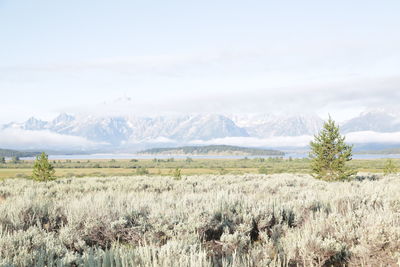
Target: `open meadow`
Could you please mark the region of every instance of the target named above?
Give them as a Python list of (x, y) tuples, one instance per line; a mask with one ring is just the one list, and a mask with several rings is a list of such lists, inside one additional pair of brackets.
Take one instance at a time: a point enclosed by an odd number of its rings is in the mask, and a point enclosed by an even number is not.
[(400, 176), (364, 175), (355, 180), (346, 182), (327, 182), (316, 180), (307, 174), (286, 174), (256, 174), (196, 175), (179, 177), (153, 175), (108, 177), (64, 178), (49, 182), (36, 182), (25, 179), (6, 179), (0, 182), (0, 266), (397, 266), (400, 261)]
[[(179, 169), (182, 175), (219, 174), (233, 174), (237, 175), (250, 173), (256, 174), (297, 173), (311, 173), (310, 162), (307, 158), (293, 159), (284, 159), (279, 157), (263, 158), (248, 158), (244, 157), (240, 159), (193, 159), (189, 157), (185, 159), (176, 159), (172, 158), (166, 159), (130, 159), (126, 160), (122, 159), (78, 160), (55, 160), (51, 161), (56, 171), (55, 175), (60, 178), (71, 177), (89, 177), (94, 176), (98, 177), (143, 175), (143, 174), (167, 176), (173, 175), (175, 170)], [(32, 176), (33, 160), (22, 160), (17, 163), (8, 162), (5, 164), (0, 164), (0, 179), (9, 178), (26, 178)], [(353, 160), (348, 163), (350, 167), (360, 172), (383, 173), (386, 162), (386, 159), (365, 159), (361, 160)], [(393, 163), (397, 166), (400, 166), (400, 159), (393, 159)]]

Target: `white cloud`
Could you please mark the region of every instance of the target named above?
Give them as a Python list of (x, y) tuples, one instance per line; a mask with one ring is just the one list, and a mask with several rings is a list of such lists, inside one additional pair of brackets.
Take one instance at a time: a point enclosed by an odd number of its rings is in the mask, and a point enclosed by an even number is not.
[(307, 146), (312, 139), (312, 136), (305, 135), (303, 136), (287, 136), (266, 138), (264, 139), (252, 137), (230, 137), (214, 139), (206, 141), (198, 140), (191, 142), (192, 144), (201, 145), (205, 145), (220, 144), (241, 146), (250, 147), (302, 147)]
[(95, 148), (97, 146), (102, 144), (90, 141), (85, 138), (76, 136), (64, 135), (48, 131), (36, 131), (17, 129), (13, 129), (5, 129), (0, 131), (0, 147), (2, 148), (25, 149), (23, 150), (32, 149), (53, 149), (76, 150)]
[[(220, 144), (240, 146), (251, 147), (268, 147), (272, 148), (277, 147), (304, 147), (308, 146), (310, 141), (313, 140), (313, 136), (305, 135), (301, 136), (288, 136), (265, 138), (264, 139), (252, 137), (231, 137), (214, 139), (206, 141), (198, 140), (191, 142), (191, 144), (198, 145), (205, 145)], [(391, 144), (400, 143), (400, 132), (388, 133), (382, 133), (370, 131), (363, 131), (359, 132), (354, 132), (346, 134), (346, 142), (350, 144), (377, 143), (383, 144), (387, 143)]]
[(353, 132), (346, 135), (346, 141), (349, 143), (356, 143), (354, 144), (363, 143), (390, 143), (388, 144), (400, 143), (400, 132), (385, 133), (381, 133), (372, 131), (361, 131), (359, 132)]
[[(234, 78), (230, 79), (225, 83), (230, 83), (232, 90), (216, 90), (212, 92), (207, 89), (219, 86), (218, 81), (213, 85), (204, 85), (203, 90), (198, 89), (177, 91), (164, 90), (157, 93), (149, 89), (142, 90), (155, 96), (144, 96), (142, 92), (138, 95), (134, 94), (127, 94), (131, 97), (130, 101), (108, 101), (104, 104), (90, 104), (79, 106), (67, 107), (61, 110), (67, 112), (85, 112), (91, 114), (119, 114), (152, 115), (199, 113), (228, 113), (232, 114), (253, 113), (317, 113), (324, 117), (330, 114), (337, 120), (347, 120), (354, 117), (367, 108), (389, 108), (398, 106), (397, 100), (400, 96), (400, 92), (397, 88), (400, 83), (400, 76), (373, 78), (353, 78), (348, 80), (319, 82), (301, 82), (293, 81), (293, 84), (285, 86), (271, 86), (265, 77), (257, 76), (254, 80), (248, 79), (239, 81)], [(196, 88), (196, 85), (187, 84), (187, 87)]]
[[(93, 142), (85, 138), (76, 136), (64, 135), (47, 131), (36, 131), (17, 129), (7, 129), (0, 131), (0, 148), (22, 149), (26, 150), (31, 149), (79, 150), (94, 149), (107, 144)], [(189, 143), (192, 145), (208, 145), (219, 144), (252, 147), (278, 148), (283, 147), (306, 147), (313, 138), (313, 136), (307, 135), (301, 136), (286, 136), (265, 138), (247, 137), (233, 137), (219, 138), (205, 141), (201, 140), (196, 140)], [(374, 143), (389, 144), (400, 143), (400, 132), (386, 133), (382, 133), (370, 131), (363, 131), (359, 132), (354, 132), (346, 134), (346, 142), (350, 144)], [(171, 144), (176, 143), (176, 141), (163, 137), (147, 140), (138, 143), (132, 142), (126, 144), (154, 144), (158, 143)]]
[(159, 144), (172, 144), (177, 143), (177, 141), (163, 136), (159, 136), (161, 137), (151, 138), (146, 138), (142, 140), (130, 140), (125, 144), (129, 145), (142, 144), (144, 143), (153, 144), (161, 143)]
[[(334, 118), (349, 119), (367, 107), (378, 107), (397, 106), (397, 100), (400, 96), (398, 88), (400, 81), (397, 63), (385, 72), (380, 71), (385, 66), (375, 54), (373, 61), (381, 64), (364, 64), (364, 54), (348, 53), (345, 45), (337, 51), (332, 48), (336, 47), (328, 42), (322, 50), (315, 46), (309, 54), (310, 47), (306, 45), (300, 47), (296, 44), (289, 52), (284, 49), (259, 47), (250, 48), (220, 49), (171, 54), (153, 54), (138, 56), (114, 57), (76, 62), (27, 66), (0, 66), (1, 76), (0, 88), (8, 88), (4, 99), (12, 103), (20, 103), (21, 107), (12, 112), (13, 120), (17, 119), (15, 114), (41, 113), (59, 111), (74, 112), (82, 110), (89, 113), (113, 114), (118, 113), (145, 114), (221, 112), (238, 113), (271, 112), (314, 112), (326, 116), (329, 112)], [(124, 93), (132, 97), (132, 105), (109, 107), (100, 106), (93, 103), (113, 98)], [(23, 91), (29, 101), (21, 103), (20, 95)], [(351, 52), (359, 48), (358, 44), (349, 48)], [(20, 76), (34, 79), (23, 82)], [(3, 114), (0, 121), (8, 122)], [(396, 62), (397, 57), (386, 56)], [(37, 99), (37, 95), (46, 97)], [(76, 103), (72, 107), (67, 103)], [(332, 54), (325, 51), (336, 51)]]

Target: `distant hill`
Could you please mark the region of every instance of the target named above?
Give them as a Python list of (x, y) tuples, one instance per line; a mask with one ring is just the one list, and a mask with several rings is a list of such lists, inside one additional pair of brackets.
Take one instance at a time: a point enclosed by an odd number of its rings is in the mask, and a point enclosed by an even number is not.
[(256, 156), (283, 156), (284, 152), (276, 150), (243, 147), (224, 145), (210, 145), (208, 146), (187, 146), (171, 148), (153, 148), (138, 152), (140, 154), (159, 154), (182, 155), (233, 155)]
[(0, 149), (0, 156), (3, 157), (32, 157), (37, 155), (41, 153), (39, 152), (27, 152), (14, 150), (6, 149)]
[(378, 150), (365, 150), (358, 153), (359, 154), (380, 154), (387, 155), (396, 154), (400, 154), (400, 148), (398, 147), (394, 148), (389, 148)]

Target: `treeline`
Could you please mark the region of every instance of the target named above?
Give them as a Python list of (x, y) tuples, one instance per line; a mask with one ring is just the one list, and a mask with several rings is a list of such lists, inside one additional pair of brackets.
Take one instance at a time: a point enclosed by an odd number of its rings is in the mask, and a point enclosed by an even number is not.
[(358, 152), (358, 154), (378, 154), (389, 155), (400, 154), (400, 148), (387, 148), (389, 149), (377, 150), (371, 150)]
[(21, 151), (6, 149), (0, 149), (0, 157), (33, 157), (40, 154), (40, 152), (31, 152)]
[(189, 154), (196, 155), (196, 154), (200, 155), (215, 154), (236, 154), (252, 156), (283, 156), (285, 153), (281, 151), (269, 149), (254, 148), (234, 146), (224, 145), (210, 145), (208, 146), (187, 146), (171, 148), (154, 148), (145, 150), (138, 152), (141, 154), (185, 154), (183, 155)]

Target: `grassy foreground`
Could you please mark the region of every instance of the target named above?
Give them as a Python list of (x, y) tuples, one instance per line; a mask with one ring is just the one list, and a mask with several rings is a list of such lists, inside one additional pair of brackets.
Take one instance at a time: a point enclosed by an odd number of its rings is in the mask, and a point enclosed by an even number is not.
[(142, 176), (98, 178), (62, 179), (45, 183), (37, 183), (24, 179), (8, 179), (0, 182), (0, 266), (327, 266), (396, 266), (400, 259), (400, 176), (380, 176), (360, 177), (358, 181), (329, 183), (316, 180), (305, 174), (278, 174), (272, 175), (248, 174), (244, 175), (213, 175), (185, 176), (180, 180), (162, 176)]

